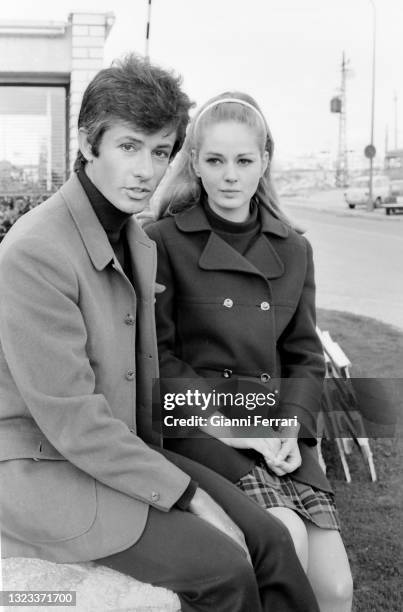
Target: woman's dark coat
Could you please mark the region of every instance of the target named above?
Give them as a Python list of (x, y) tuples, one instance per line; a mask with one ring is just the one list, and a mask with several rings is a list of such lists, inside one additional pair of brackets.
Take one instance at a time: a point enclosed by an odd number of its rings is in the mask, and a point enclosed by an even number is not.
[[(291, 475), (297, 480), (331, 491), (330, 486), (318, 463), (316, 449), (316, 420), (320, 407), (324, 362), (320, 343), (315, 330), (315, 292), (312, 250), (307, 240), (261, 207), (261, 231), (245, 255), (241, 255), (213, 231), (201, 206), (194, 206), (172, 217), (164, 218), (146, 228), (147, 234), (157, 243), (158, 255), (157, 281), (167, 288), (157, 296), (156, 313), (161, 379), (193, 379), (193, 386), (203, 389), (205, 378), (221, 378), (230, 375), (232, 380), (242, 377), (271, 389), (281, 381), (280, 410), (282, 417), (298, 417), (304, 441), (299, 441), (303, 465)], [(188, 438), (174, 441), (175, 449), (215, 469), (234, 481), (252, 469), (255, 453), (238, 451), (213, 439)]]

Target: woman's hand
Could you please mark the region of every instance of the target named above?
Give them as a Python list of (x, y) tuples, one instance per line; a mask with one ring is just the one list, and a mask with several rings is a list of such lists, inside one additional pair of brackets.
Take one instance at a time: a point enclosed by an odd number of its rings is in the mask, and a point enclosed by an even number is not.
[(298, 436), (299, 426), (295, 428), (287, 428), (287, 432), (288, 436), (280, 438), (281, 447), (275, 458), (275, 461), (270, 463), (266, 461), (272, 471), (279, 476), (282, 476), (287, 473), (290, 473), (297, 469), (301, 464), (301, 456), (298, 443)]
[(202, 489), (198, 487), (189, 505), (188, 510), (211, 524), (224, 533), (237, 543), (243, 550), (249, 562), (252, 564), (248, 548), (246, 544), (243, 532), (221, 507), (213, 499), (210, 495)]
[[(229, 446), (239, 449), (252, 449), (260, 453), (263, 457), (267, 465), (276, 475), (281, 476), (294, 471), (301, 465), (301, 457), (298, 444), (298, 437), (299, 425), (295, 427), (288, 427), (282, 431), (280, 430), (276, 431), (269, 427), (264, 427), (264, 429), (255, 428), (256, 434), (262, 433), (262, 437), (256, 437), (252, 438), (246, 437), (218, 437), (219, 440)], [(231, 433), (230, 427), (227, 433)], [(284, 433), (287, 433), (287, 437), (284, 437)]]

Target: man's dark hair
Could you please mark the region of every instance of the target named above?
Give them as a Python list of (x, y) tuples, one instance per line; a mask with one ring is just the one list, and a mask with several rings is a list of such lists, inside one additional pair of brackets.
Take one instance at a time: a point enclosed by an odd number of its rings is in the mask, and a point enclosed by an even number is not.
[[(134, 54), (130, 54), (122, 59), (114, 61), (111, 66), (98, 72), (87, 87), (84, 93), (78, 120), (78, 128), (86, 128), (88, 135), (88, 140), (92, 146), (92, 152), (96, 157), (99, 152), (99, 144), (105, 131), (118, 120), (122, 121), (146, 133), (152, 134), (168, 126), (176, 130), (176, 139), (172, 153), (172, 158), (182, 146), (189, 118), (189, 109), (194, 105), (181, 89), (182, 79), (172, 72), (165, 70)], [(76, 170), (87, 161), (79, 150), (74, 166)]]

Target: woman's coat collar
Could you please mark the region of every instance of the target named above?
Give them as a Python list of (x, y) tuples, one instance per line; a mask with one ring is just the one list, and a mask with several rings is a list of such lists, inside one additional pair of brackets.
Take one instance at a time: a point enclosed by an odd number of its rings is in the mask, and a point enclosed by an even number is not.
[[(211, 231), (212, 229), (204, 212), (200, 205), (196, 205), (191, 208), (185, 210), (175, 215), (175, 222), (179, 230), (184, 231), (184, 232)], [(265, 208), (261, 205), (260, 210), (262, 227), (261, 228), (262, 233), (270, 233), (280, 237), (285, 238), (289, 235), (289, 230), (283, 222), (276, 218)]]
[(269, 279), (281, 277), (284, 273), (284, 264), (271, 243), (268, 234), (272, 234), (285, 239), (289, 233), (287, 226), (282, 222), (274, 217), (265, 208), (261, 208), (261, 216), (262, 230), (252, 245), (244, 255), (238, 252), (213, 231), (203, 210), (199, 205), (175, 215), (175, 222), (179, 230), (187, 233), (203, 231), (210, 231), (210, 236), (199, 258), (199, 265), (201, 269), (210, 270), (221, 270), (234, 271), (257, 274)]

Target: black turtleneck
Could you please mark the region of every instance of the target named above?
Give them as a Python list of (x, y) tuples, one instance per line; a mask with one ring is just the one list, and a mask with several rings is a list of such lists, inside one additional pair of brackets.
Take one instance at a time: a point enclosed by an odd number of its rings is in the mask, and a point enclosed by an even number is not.
[(107, 235), (109, 241), (121, 266), (129, 280), (133, 283), (129, 252), (126, 234), (124, 229), (127, 222), (132, 215), (124, 212), (115, 207), (98, 189), (87, 175), (84, 165), (77, 172), (78, 177), (83, 188), (101, 224)]
[(207, 197), (202, 199), (202, 203), (205, 213), (213, 231), (240, 253), (244, 255), (254, 241), (260, 230), (260, 222), (258, 206), (252, 199), (250, 209), (250, 214), (245, 222), (235, 222), (225, 219), (212, 210), (208, 202)]

